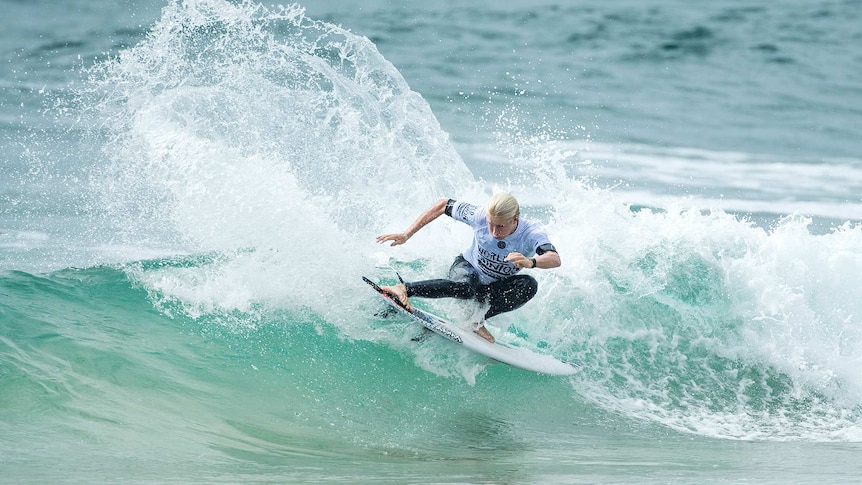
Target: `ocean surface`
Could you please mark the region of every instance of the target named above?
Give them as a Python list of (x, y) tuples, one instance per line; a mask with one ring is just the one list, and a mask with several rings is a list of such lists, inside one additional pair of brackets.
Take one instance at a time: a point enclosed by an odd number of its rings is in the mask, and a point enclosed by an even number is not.
[[(0, 483), (294, 483), (707, 484), (711, 483), (862, 484), (862, 0), (708, 1), (335, 1), (282, 4), (219, 0), (0, 0)], [(518, 196), (525, 216), (542, 221), (562, 256), (562, 268), (535, 272), (540, 292), (526, 307), (488, 321), (497, 339), (584, 365), (573, 377), (542, 376), (494, 363), (435, 337), (414, 343), (415, 324), (379, 313), (383, 305), (359, 277), (388, 282), (441, 276), (470, 239), (467, 228), (442, 217), (396, 249), (375, 244), (375, 235), (402, 230), (438, 197), (464, 198), (480, 204), (497, 189)], [(474, 309), (453, 300), (416, 300), (415, 304), (462, 323)]]

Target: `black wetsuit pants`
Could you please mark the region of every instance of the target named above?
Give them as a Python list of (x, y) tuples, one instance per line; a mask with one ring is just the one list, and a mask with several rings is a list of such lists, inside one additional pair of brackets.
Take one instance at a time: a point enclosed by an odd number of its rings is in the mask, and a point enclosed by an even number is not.
[(462, 299), (473, 299), (491, 306), (485, 314), (485, 319), (519, 308), (535, 296), (537, 291), (538, 283), (531, 275), (516, 275), (488, 284), (481, 284), (478, 272), (463, 256), (459, 255), (450, 267), (448, 279), (436, 279), (405, 283), (408, 297), (443, 298), (448, 297)]

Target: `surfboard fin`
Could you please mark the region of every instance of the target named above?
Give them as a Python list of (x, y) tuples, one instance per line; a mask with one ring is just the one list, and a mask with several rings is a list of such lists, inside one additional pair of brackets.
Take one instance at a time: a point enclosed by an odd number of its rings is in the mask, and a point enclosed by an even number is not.
[(412, 338), (411, 337), (411, 341), (416, 342), (421, 342), (428, 338), (429, 336), (433, 334), (433, 333), (430, 329), (423, 327), (422, 332), (418, 335)]
[(374, 312), (374, 316), (385, 319), (397, 313), (396, 309), (388, 305), (387, 306), (383, 308), (375, 313)]

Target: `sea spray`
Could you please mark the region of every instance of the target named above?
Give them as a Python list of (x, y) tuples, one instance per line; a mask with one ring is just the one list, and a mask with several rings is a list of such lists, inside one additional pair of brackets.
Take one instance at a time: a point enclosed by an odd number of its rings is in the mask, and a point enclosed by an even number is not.
[[(255, 301), (276, 305), (299, 300), (337, 320), (332, 304), (368, 264), (374, 234), (406, 225), (414, 213), (437, 197), (461, 192), (473, 182), (469, 171), (452, 148), (421, 96), (411, 91), (395, 68), (381, 56), (367, 39), (335, 26), (308, 19), (299, 6), (265, 8), (257, 3), (216, 1), (170, 2), (145, 41), (92, 68), (89, 90), (83, 95), (109, 123), (103, 147), (110, 163), (92, 173), (94, 191), (101, 196), (103, 210), (129, 240), (163, 239), (184, 244), (191, 252), (218, 251), (224, 254), (215, 268), (171, 268), (140, 276), (164, 298), (176, 298), (199, 308), (246, 308)], [(309, 292), (308, 284), (327, 291)]]

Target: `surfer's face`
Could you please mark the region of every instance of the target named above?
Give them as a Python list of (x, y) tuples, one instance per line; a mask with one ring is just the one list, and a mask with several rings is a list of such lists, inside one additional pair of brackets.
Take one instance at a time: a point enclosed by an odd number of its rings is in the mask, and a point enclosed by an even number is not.
[(488, 226), (490, 234), (497, 240), (501, 240), (513, 233), (517, 227), (518, 217), (507, 219), (489, 215), (488, 216)]

